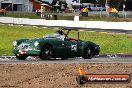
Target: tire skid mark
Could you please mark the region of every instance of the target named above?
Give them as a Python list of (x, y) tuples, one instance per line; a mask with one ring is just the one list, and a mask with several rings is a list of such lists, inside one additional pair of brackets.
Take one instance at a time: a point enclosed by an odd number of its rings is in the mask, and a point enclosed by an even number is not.
[[(46, 71), (44, 71), (40, 73), (41, 72), (38, 72), (42, 70), (36, 70), (32, 72), (28, 73), (28, 75), (32, 75), (32, 73), (36, 73), (36, 74), (30, 77), (28, 77), (24, 79), (22, 79), (16, 82), (15, 85), (19, 85), (27, 83), (30, 83), (30, 81), (35, 80), (41, 78), (43, 78), (43, 75), (49, 75), (50, 72), (51, 74), (53, 70), (54, 73), (54, 69), (57, 73), (60, 69), (55, 69), (53, 68), (49, 70), (45, 72)], [(44, 69), (46, 69), (45, 67)], [(59, 67), (58, 66), (58, 68), (59, 68)], [(37, 74), (38, 73), (40, 74)], [(45, 78), (44, 77), (44, 79), (45, 79)]]

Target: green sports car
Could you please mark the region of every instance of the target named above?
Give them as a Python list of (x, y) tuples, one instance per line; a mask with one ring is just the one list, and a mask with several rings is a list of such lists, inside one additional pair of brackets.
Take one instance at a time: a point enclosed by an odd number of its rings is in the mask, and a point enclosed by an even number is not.
[(20, 60), (24, 60), (29, 56), (39, 56), (42, 60), (54, 58), (59, 58), (64, 59), (76, 57), (83, 57), (85, 59), (90, 59), (96, 55), (99, 55), (100, 49), (99, 45), (96, 44), (92, 42), (88, 41), (83, 41), (79, 39), (79, 31), (77, 32), (78, 38), (76, 39), (69, 38), (68, 35), (71, 30), (66, 30), (67, 33), (65, 33), (61, 30), (58, 30), (57, 32), (50, 34), (49, 34), (42, 38), (32, 39), (23, 39), (17, 40), (13, 42), (13, 53), (15, 54), (16, 58)]

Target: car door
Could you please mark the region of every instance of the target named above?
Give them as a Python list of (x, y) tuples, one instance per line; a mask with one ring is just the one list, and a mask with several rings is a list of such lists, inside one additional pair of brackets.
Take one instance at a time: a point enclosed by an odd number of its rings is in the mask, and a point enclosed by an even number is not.
[(78, 50), (77, 46), (78, 48), (78, 43), (76, 42), (67, 41), (63, 41), (63, 45), (62, 43), (63, 47), (63, 52), (66, 52), (62, 55), (70, 57), (78, 55), (77, 54)]

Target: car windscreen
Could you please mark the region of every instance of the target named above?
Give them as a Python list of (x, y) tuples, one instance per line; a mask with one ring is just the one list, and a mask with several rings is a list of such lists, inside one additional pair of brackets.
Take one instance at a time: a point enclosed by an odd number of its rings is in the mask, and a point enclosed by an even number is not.
[(59, 39), (64, 40), (65, 36), (57, 33), (51, 33), (53, 34), (49, 34), (45, 36), (43, 37), (45, 38), (55, 38)]

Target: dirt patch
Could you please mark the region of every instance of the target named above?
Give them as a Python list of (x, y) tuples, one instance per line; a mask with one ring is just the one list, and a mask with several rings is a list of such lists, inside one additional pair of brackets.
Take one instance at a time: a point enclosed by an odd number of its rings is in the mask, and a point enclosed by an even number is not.
[(87, 72), (87, 73), (92, 74), (132, 74), (132, 64), (0, 64), (0, 88), (132, 88), (132, 82), (127, 84), (88, 84), (81, 86), (76, 83), (76, 77), (78, 74), (78, 68), (81, 66), (88, 71)]

